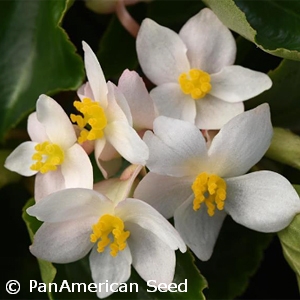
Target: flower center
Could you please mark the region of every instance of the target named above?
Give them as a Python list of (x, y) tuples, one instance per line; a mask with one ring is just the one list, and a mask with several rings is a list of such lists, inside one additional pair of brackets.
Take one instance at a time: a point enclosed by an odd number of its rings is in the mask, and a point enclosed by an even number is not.
[(206, 204), (209, 216), (214, 216), (216, 206), (218, 210), (223, 210), (225, 202), (226, 196), (226, 184), (225, 180), (218, 176), (214, 174), (209, 175), (204, 172), (198, 175), (192, 185), (192, 189), (195, 197), (193, 203), (193, 208), (196, 212), (200, 207), (203, 202)]
[[(84, 116), (71, 114), (71, 118), (72, 122), (77, 123), (81, 130), (78, 140), (79, 143), (82, 143), (87, 140), (95, 140), (103, 137), (104, 134), (103, 131), (107, 124), (107, 119), (104, 110), (97, 101), (95, 102), (88, 98), (84, 98), (82, 102), (80, 101), (74, 101), (74, 105), (77, 110)], [(88, 129), (85, 128), (87, 125)]]
[[(114, 257), (118, 254), (118, 251), (124, 250), (126, 246), (126, 241), (130, 234), (130, 231), (124, 231), (124, 224), (122, 220), (118, 217), (106, 214), (101, 217), (97, 223), (92, 226), (93, 232), (90, 236), (91, 242), (96, 243), (98, 240), (97, 247), (97, 252), (103, 252), (106, 246), (110, 245), (111, 250), (110, 254)], [(113, 243), (112, 241), (109, 236), (113, 237)]]
[(184, 73), (181, 74), (178, 79), (181, 89), (184, 94), (190, 94), (193, 99), (197, 100), (204, 97), (211, 89), (210, 79), (210, 75), (207, 73), (201, 70), (197, 69), (191, 69), (188, 74)]
[(37, 162), (31, 165), (30, 169), (32, 170), (41, 172), (43, 174), (48, 172), (49, 171), (53, 171), (57, 170), (57, 166), (62, 164), (64, 160), (64, 152), (60, 146), (56, 144), (53, 144), (47, 141), (36, 145), (35, 148), (36, 152), (32, 155), (32, 160), (37, 161)]

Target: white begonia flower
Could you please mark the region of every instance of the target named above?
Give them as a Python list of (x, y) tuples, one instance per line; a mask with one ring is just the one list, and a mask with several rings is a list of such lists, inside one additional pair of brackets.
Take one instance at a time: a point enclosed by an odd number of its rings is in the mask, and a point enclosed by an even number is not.
[(138, 164), (145, 165), (149, 155), (149, 151), (146, 145), (136, 132), (132, 127), (132, 119), (130, 109), (124, 96), (118, 88), (111, 82), (106, 83), (101, 67), (96, 56), (88, 45), (83, 41), (84, 58), (85, 66), (88, 82), (81, 87), (78, 91), (78, 95), (82, 101), (75, 101), (74, 106), (80, 111), (83, 116), (71, 114), (71, 120), (75, 123), (77, 123), (81, 131), (78, 141), (80, 143), (87, 141), (94, 141), (95, 153), (96, 162), (105, 177), (113, 175), (120, 166), (121, 160), (119, 154), (132, 164)]
[(214, 13), (209, 8), (205, 8), (196, 15), (187, 21), (178, 34), (167, 28), (159, 25), (151, 19), (145, 19), (142, 23), (136, 41), (136, 45), (139, 62), (145, 74), (157, 87), (151, 90), (150, 94), (156, 104), (159, 114), (166, 116), (191, 122), (201, 129), (219, 129), (233, 117), (244, 111), (243, 101), (251, 98), (270, 88), (272, 84), (271, 80), (266, 74), (235, 65), (234, 64), (236, 53), (236, 44), (233, 36), (229, 29), (223, 25)]
[(272, 134), (269, 107), (266, 103), (252, 110), (243, 113), (235, 117), (225, 125), (213, 139), (208, 149), (203, 136), (197, 127), (189, 122), (161, 116), (154, 121), (154, 133), (149, 131), (145, 133), (144, 138), (150, 149), (150, 156), (147, 165), (150, 171), (142, 180), (135, 190), (134, 197), (144, 200), (155, 208), (167, 218), (174, 216), (175, 227), (186, 243), (199, 259), (207, 260), (211, 257), (216, 240), (225, 217), (228, 213), (237, 223), (254, 230), (264, 232), (276, 232), (286, 227), (300, 210), (300, 200), (295, 190), (288, 180), (281, 175), (270, 171), (260, 171), (244, 174), (262, 158), (270, 144)]
[(149, 94), (144, 82), (137, 72), (133, 71), (125, 70), (120, 77), (118, 83), (118, 87), (121, 91), (125, 97), (130, 108), (131, 113), (132, 117), (133, 127), (138, 133), (143, 134), (144, 130), (151, 129), (152, 131), (154, 118), (157, 117), (157, 112), (152, 99)]
[[(30, 248), (31, 253), (41, 259), (56, 263), (68, 263), (81, 259), (91, 251), (89, 258), (92, 278), (95, 283), (108, 282), (109, 285), (115, 283), (114, 287), (128, 280), (131, 274), (131, 264), (144, 281), (156, 280), (156, 284), (164, 283), (168, 284), (173, 281), (176, 263), (175, 250), (186, 251), (186, 246), (179, 234), (169, 222), (150, 205), (140, 200), (127, 197), (133, 181), (139, 170), (139, 166), (127, 180), (109, 179), (101, 182), (94, 186), (96, 190), (80, 189), (68, 189), (52, 194), (33, 206), (27, 209), (28, 214), (36, 217), (44, 222), (35, 235), (33, 243)], [(113, 291), (103, 290), (97, 292), (97, 297), (102, 298), (109, 296)], [(105, 191), (113, 200), (95, 190)]]
[(78, 143), (73, 126), (63, 108), (53, 99), (45, 95), (41, 95), (38, 99), (36, 105), (36, 111), (28, 116), (27, 131), (32, 141), (22, 142), (7, 158), (5, 162), (5, 167), (10, 170), (27, 177), (35, 175), (34, 196), (36, 202), (49, 194), (62, 189), (75, 187), (88, 188), (93, 188), (93, 169), (89, 157)]

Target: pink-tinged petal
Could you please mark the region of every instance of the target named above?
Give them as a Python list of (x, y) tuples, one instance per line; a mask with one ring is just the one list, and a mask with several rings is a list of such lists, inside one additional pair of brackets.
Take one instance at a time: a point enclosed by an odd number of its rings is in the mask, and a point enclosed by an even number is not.
[(90, 85), (89, 82), (84, 83), (77, 91), (77, 94), (81, 101), (82, 100), (85, 98), (89, 98), (93, 100), (96, 98), (94, 96)]
[(83, 41), (82, 43), (84, 52), (84, 60), (87, 78), (92, 91), (93, 92), (94, 100), (100, 103), (101, 106), (106, 107), (107, 103), (107, 95), (108, 91), (106, 82), (102, 69), (98, 60), (96, 56), (90, 47), (87, 43)]
[(232, 178), (226, 180), (227, 184), (227, 198), (225, 201), (225, 209), (237, 223), (254, 230), (264, 232), (276, 232), (281, 230), (290, 224), (293, 219), (300, 211), (300, 200), (298, 195), (293, 187), (288, 180), (281, 175), (277, 173), (269, 171), (258, 171), (241, 176)]
[(154, 120), (154, 133), (149, 131), (145, 133), (144, 140), (148, 146), (150, 151), (150, 155), (146, 165), (152, 172), (164, 175), (179, 177), (197, 175), (201, 170), (205, 170), (207, 163), (207, 150), (205, 140), (199, 130), (191, 123), (180, 120), (160, 116)]
[(173, 177), (164, 175), (160, 175), (150, 172), (140, 181), (134, 192), (134, 198), (139, 199), (148, 203), (163, 215), (164, 217), (168, 219), (174, 216), (175, 210), (185, 201), (191, 196), (192, 192), (191, 186), (193, 182), (193, 179), (189, 177)]
[(260, 72), (254, 71), (240, 66), (232, 66), (224, 67), (220, 72), (211, 75), (211, 82), (212, 88), (210, 94), (216, 97), (225, 101), (232, 102), (238, 102), (250, 99), (271, 88), (272, 82), (270, 78), (267, 74)]
[(156, 115), (153, 101), (149, 94), (144, 82), (140, 76), (134, 71), (129, 71), (127, 68), (122, 74), (119, 79), (118, 86), (124, 95), (127, 101), (131, 111), (133, 121), (133, 125), (136, 130), (147, 129), (152, 129), (153, 125), (153, 121)]
[(78, 188), (72, 188), (70, 189), (65, 189), (51, 194), (44, 198), (34, 205), (27, 209), (27, 213), (32, 216), (34, 216), (38, 219), (45, 222), (62, 222), (84, 218), (91, 217), (99, 218), (103, 214), (113, 212), (113, 203), (106, 197), (93, 190)]
[(175, 83), (166, 83), (168, 84), (163, 84), (151, 90), (150, 94), (158, 110), (158, 114), (169, 117), (179, 119), (193, 123), (195, 122), (196, 112), (195, 101), (189, 95), (185, 95), (181, 90), (179, 84)]
[(157, 85), (170, 82), (178, 82), (178, 78), (181, 73), (189, 71), (190, 67), (186, 54), (187, 48), (178, 35), (178, 34), (168, 28), (161, 26), (152, 20), (147, 18), (142, 23), (137, 37), (136, 44), (137, 51), (139, 62), (145, 74), (153, 83)]
[(4, 164), (5, 168), (6, 168), (11, 171), (16, 172), (23, 176), (31, 176), (37, 173), (37, 171), (34, 171), (29, 168), (36, 162), (32, 160), (32, 157), (35, 152), (35, 147), (37, 143), (29, 141), (28, 141), (21, 144), (7, 157), (5, 162)]
[(136, 132), (128, 123), (124, 122), (115, 121), (107, 125), (105, 129), (105, 135), (107, 139), (112, 145), (120, 154), (122, 156), (128, 161), (133, 164), (138, 164), (145, 165), (147, 160), (149, 156), (149, 150), (147, 146), (144, 141), (140, 138)]
[(45, 127), (38, 121), (36, 112), (34, 112), (29, 115), (27, 123), (27, 130), (31, 140), (38, 143), (41, 143), (45, 141), (48, 141), (49, 139), (45, 130)]
[(144, 281), (155, 280), (155, 285), (162, 283), (168, 284), (172, 282), (174, 277), (176, 261), (175, 251), (168, 246), (167, 242), (163, 241), (152, 232), (143, 228), (136, 224), (128, 223), (126, 225), (126, 230), (130, 230), (130, 236), (128, 240), (128, 244), (130, 248), (133, 260), (132, 262), (133, 266)]
[(180, 249), (181, 253), (186, 251), (186, 247), (180, 236), (168, 220), (164, 217), (150, 205), (140, 200), (131, 198), (127, 198), (126, 200), (119, 202), (115, 209), (115, 215), (122, 219), (126, 227), (127, 222), (137, 224), (143, 228), (153, 233), (160, 239), (166, 243), (171, 249), (175, 250)]
[(253, 109), (245, 112), (235, 117), (223, 126), (220, 131), (215, 137), (212, 142), (208, 152), (211, 172), (217, 174), (222, 177), (231, 177), (244, 174), (261, 159), (269, 147), (273, 133), (273, 130), (270, 118), (270, 110), (268, 104), (263, 104)]
[(225, 218), (227, 214), (223, 211), (216, 210), (214, 215), (212, 217), (208, 215), (206, 205), (203, 204), (198, 211), (193, 211), (193, 200), (194, 196), (191, 196), (189, 200), (185, 201), (175, 212), (174, 219), (175, 227), (178, 231), (187, 245), (194, 253), (199, 259), (203, 261), (207, 261), (211, 256), (222, 225)]
[(101, 253), (97, 252), (97, 246), (93, 247), (93, 248), (89, 257), (90, 266), (92, 278), (95, 283), (100, 286), (100, 284), (107, 282), (108, 287), (112, 288), (104, 288), (97, 290), (97, 296), (100, 298), (104, 298), (116, 291), (120, 283), (126, 282), (129, 278), (131, 274), (131, 267), (132, 259), (129, 247), (128, 246), (123, 250), (118, 252), (116, 257), (110, 256), (110, 248), (106, 247), (105, 251)]
[(202, 99), (196, 101), (196, 113), (195, 124), (199, 129), (214, 130), (220, 129), (226, 123), (239, 114), (244, 112), (244, 106), (243, 102), (233, 103), (229, 103), (208, 94)]
[(93, 189), (93, 168), (89, 157), (82, 147), (78, 144), (75, 144), (65, 152), (65, 159), (61, 167), (61, 171), (64, 178), (65, 184), (65, 188), (82, 188)]
[(209, 73), (215, 73), (221, 70), (225, 66), (234, 64), (236, 52), (236, 44), (233, 36), (228, 28), (224, 26), (214, 13), (209, 8), (204, 8), (196, 15), (190, 19), (188, 21), (181, 29), (179, 35), (186, 45), (188, 50), (187, 55), (191, 64), (191, 68), (195, 68), (203, 70)]
[(65, 184), (65, 180), (60, 167), (55, 171), (51, 171), (44, 174), (40, 173), (37, 173), (35, 178), (34, 191), (34, 196), (36, 203), (50, 194), (66, 188)]
[[(129, 105), (124, 95), (120, 89), (115, 85), (111, 82), (108, 82), (109, 96), (113, 97), (114, 99), (114, 100), (121, 110), (126, 117), (127, 122), (131, 125), (132, 125), (132, 117)], [(111, 99), (108, 100), (111, 101)]]
[(92, 231), (91, 227), (94, 221), (93, 218), (84, 218), (82, 219), (78, 219), (66, 222), (52, 223), (44, 223), (35, 234), (33, 243), (30, 247), (30, 250), (33, 255), (40, 259), (56, 263), (68, 263), (76, 261), (84, 257), (89, 252), (93, 245), (90, 241), (90, 235)]
[(51, 142), (58, 145), (64, 149), (66, 149), (70, 147), (76, 142), (77, 138), (72, 124), (68, 116), (60, 105), (56, 101), (49, 97), (45, 95), (41, 95), (37, 101), (36, 108), (38, 121), (43, 125), (48, 136)]

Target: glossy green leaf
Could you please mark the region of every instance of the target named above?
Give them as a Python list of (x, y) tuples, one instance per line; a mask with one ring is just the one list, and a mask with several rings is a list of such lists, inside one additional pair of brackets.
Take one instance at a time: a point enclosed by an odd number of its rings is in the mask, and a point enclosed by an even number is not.
[(256, 44), (261, 49), (273, 55), (294, 60), (300, 60), (300, 2), (291, 0), (280, 1), (272, 0), (251, 1), (243, 0), (203, 0), (204, 3), (213, 10), (224, 24), (232, 30)]
[(0, 61), (0, 85), (1, 95), (0, 99), (1, 103), (0, 108), (0, 140), (2, 140), (9, 129), (17, 125), (24, 116), (35, 108), (36, 100), (40, 94), (53, 94), (58, 91), (74, 89), (78, 88), (84, 78), (83, 63), (81, 58), (76, 54), (76, 50), (72, 43), (68, 40), (68, 36), (60, 26), (63, 17), (66, 12), (69, 1), (65, 0), (60, 1), (52, 0), (35, 1), (31, 0), (25, 1), (11, 0), (13, 1), (0, 1), (0, 50), (1, 54)]
[(298, 169), (300, 169), (300, 137), (289, 130), (282, 128), (274, 128), (274, 132), (271, 144), (268, 150), (265, 155), (267, 157), (277, 161), (281, 163), (289, 165)]
[[(26, 213), (26, 209), (31, 206), (35, 203), (33, 198), (27, 202), (23, 208), (22, 217), (27, 227), (28, 232), (31, 240), (32, 242), (35, 233), (41, 225), (42, 223), (39, 221), (34, 217), (30, 216)], [(56, 269), (53, 265), (52, 263), (39, 259), (37, 259), (40, 269), (42, 281), (47, 285), (53, 281), (56, 275)], [(54, 299), (52, 293), (48, 291), (48, 296), (50, 300)]]
[[(279, 238), (282, 246), (284, 256), (286, 260), (294, 272), (295, 272), (298, 284), (299, 292), (300, 290), (300, 242), (299, 244), (300, 236), (300, 213), (294, 219), (289, 226), (278, 233)], [(294, 185), (295, 189), (300, 196), (300, 185)]]
[(198, 261), (197, 264), (203, 275), (207, 279), (208, 285), (208, 289), (205, 291), (208, 299), (234, 299), (245, 291), (248, 286), (250, 278), (258, 269), (263, 258), (263, 253), (271, 241), (274, 234), (259, 233), (244, 227), (236, 223), (228, 216), (223, 225), (212, 256), (207, 262), (202, 262)]
[[(202, 292), (207, 286), (206, 280), (204, 278), (199, 272), (195, 265), (193, 256), (188, 252), (183, 254), (177, 251), (176, 255), (177, 259), (176, 271), (175, 274), (174, 281), (182, 292), (159, 292), (161, 291), (151, 292), (147, 291), (147, 289), (153, 291), (154, 288), (141, 279), (137, 272), (132, 268), (131, 278), (126, 282), (127, 292), (123, 291), (114, 293), (105, 299), (116, 299), (114, 300), (125, 299), (131, 300), (138, 299), (148, 300), (155, 299), (186, 299), (201, 300), (205, 298)], [(67, 280), (69, 284), (80, 282), (88, 284), (93, 282), (90, 273), (88, 255), (83, 259), (73, 263), (62, 265), (57, 265), (58, 273), (55, 282), (57, 282), (58, 286), (65, 280)], [(74, 299), (82, 298), (89, 299), (97, 299), (96, 294), (88, 291), (85, 294), (82, 290), (68, 296)], [(62, 294), (56, 294), (55, 297), (63, 297)]]
[(300, 121), (299, 117), (300, 113), (300, 90), (299, 86), (300, 78), (300, 62), (284, 59), (281, 63), (274, 71), (270, 71), (268, 74), (272, 80), (273, 84), (271, 88), (253, 99), (246, 101), (245, 104), (246, 108), (252, 108), (262, 103), (266, 102), (270, 104), (272, 120), (273, 125), (277, 127), (286, 127), (291, 128), (299, 125)]
[(100, 50), (96, 53), (106, 78), (107, 79), (112, 79), (120, 76), (124, 69), (134, 70), (138, 65), (137, 57), (135, 47), (135, 40), (124, 28), (120, 23), (118, 19), (114, 16), (109, 24), (107, 29), (104, 34), (100, 42), (99, 49)]

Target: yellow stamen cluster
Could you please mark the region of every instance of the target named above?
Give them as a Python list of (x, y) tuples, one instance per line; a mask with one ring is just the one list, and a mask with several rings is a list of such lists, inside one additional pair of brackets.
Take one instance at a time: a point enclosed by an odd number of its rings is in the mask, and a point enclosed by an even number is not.
[(211, 89), (210, 79), (210, 75), (207, 73), (201, 70), (195, 69), (190, 69), (189, 74), (183, 73), (181, 74), (178, 79), (181, 89), (184, 94), (190, 94), (193, 99), (197, 100), (204, 97)]
[(210, 216), (214, 216), (216, 206), (218, 210), (223, 210), (225, 202), (226, 196), (226, 184), (225, 180), (218, 176), (214, 174), (209, 175), (204, 172), (198, 175), (192, 185), (192, 189), (195, 197), (193, 203), (193, 208), (196, 212), (200, 207), (203, 202), (207, 205), (207, 211)]
[(53, 144), (47, 141), (36, 145), (35, 148), (36, 152), (32, 155), (32, 160), (37, 161), (37, 162), (31, 165), (30, 169), (34, 171), (38, 171), (42, 173), (43, 174), (48, 172), (49, 171), (53, 171), (57, 170), (57, 166), (61, 165), (63, 163), (64, 159), (64, 152), (60, 146), (56, 144)]
[[(72, 122), (77, 123), (81, 130), (80, 135), (77, 142), (82, 143), (87, 140), (92, 141), (103, 137), (104, 134), (103, 131), (107, 124), (107, 119), (104, 110), (99, 103), (92, 100), (88, 98), (84, 98), (82, 102), (80, 101), (74, 101), (74, 105), (77, 110), (84, 116), (71, 114), (71, 118)], [(90, 126), (90, 130), (84, 128), (88, 125)]]
[[(92, 226), (93, 232), (90, 237), (91, 242), (96, 243), (98, 240), (97, 247), (97, 252), (103, 252), (106, 246), (110, 245), (111, 250), (110, 254), (114, 257), (118, 254), (118, 252), (125, 249), (126, 245), (126, 241), (130, 234), (130, 231), (124, 231), (124, 224), (122, 220), (118, 217), (106, 214), (101, 217), (97, 223)], [(112, 235), (114, 239), (112, 242), (108, 235)]]

